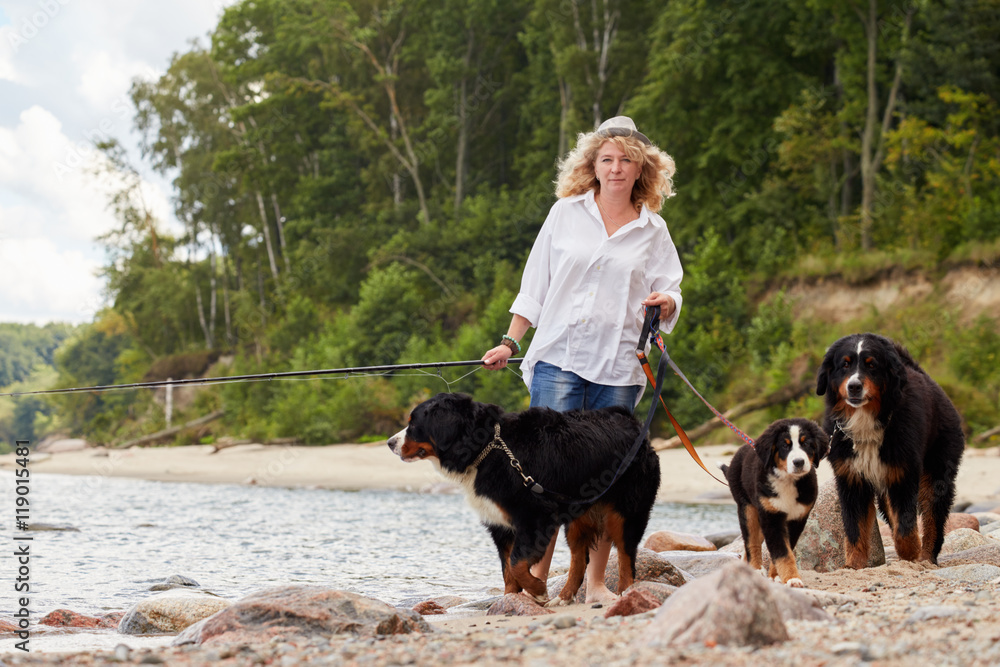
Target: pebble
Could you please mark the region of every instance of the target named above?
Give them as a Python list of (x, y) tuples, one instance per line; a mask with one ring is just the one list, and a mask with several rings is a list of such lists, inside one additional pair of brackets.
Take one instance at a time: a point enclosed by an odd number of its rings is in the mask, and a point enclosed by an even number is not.
[(553, 618), (552, 625), (558, 629), (567, 629), (573, 627), (577, 624), (576, 618), (569, 614), (561, 614)]
[(915, 611), (906, 619), (905, 623), (910, 624), (935, 619), (944, 619), (951, 618), (965, 614), (965, 611), (956, 608), (943, 606), (930, 606), (919, 608)]

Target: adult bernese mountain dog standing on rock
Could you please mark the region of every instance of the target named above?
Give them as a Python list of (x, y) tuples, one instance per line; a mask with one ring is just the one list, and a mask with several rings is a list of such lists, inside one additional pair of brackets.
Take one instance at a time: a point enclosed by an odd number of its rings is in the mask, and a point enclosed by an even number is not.
[[(955, 495), (955, 481), (964, 449), (964, 438), (959, 414), (940, 386), (927, 375), (902, 345), (879, 335), (868, 333), (842, 337), (828, 349), (817, 376), (817, 394), (826, 396), (825, 430), (832, 435), (829, 459), (835, 474), (846, 536), (846, 565), (857, 570), (867, 566), (871, 533), (875, 524), (875, 502), (891, 526), (897, 555), (903, 560), (936, 562), (944, 540), (944, 529)], [(922, 539), (917, 524), (918, 513), (921, 519)]]

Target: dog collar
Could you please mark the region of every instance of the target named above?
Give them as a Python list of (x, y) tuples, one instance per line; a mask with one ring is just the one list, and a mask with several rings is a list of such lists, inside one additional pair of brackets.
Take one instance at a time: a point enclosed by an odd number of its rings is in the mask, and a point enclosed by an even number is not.
[(514, 458), (500, 436), (500, 425), (498, 422), (495, 426), (495, 431), (494, 438), (484, 449), (470, 467), (475, 468), (479, 466), (489, 453), (496, 449), (505, 449), (513, 460)]
[(470, 467), (477, 468), (491, 451), (497, 449), (501, 449), (506, 453), (510, 460), (511, 466), (515, 468), (522, 478), (524, 486), (528, 488), (533, 492), (539, 494), (544, 492), (543, 487), (535, 481), (532, 477), (525, 474), (520, 463), (500, 436), (500, 423), (495, 423), (495, 431), (493, 440), (487, 445)]

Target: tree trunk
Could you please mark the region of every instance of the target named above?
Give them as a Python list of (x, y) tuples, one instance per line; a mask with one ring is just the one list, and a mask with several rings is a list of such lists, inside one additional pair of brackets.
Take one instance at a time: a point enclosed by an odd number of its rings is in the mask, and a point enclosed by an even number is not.
[(288, 255), (288, 251), (285, 239), (283, 227), (283, 218), (276, 194), (272, 191), (271, 198), (272, 204), (276, 219), (280, 252), (283, 258), (287, 274), (291, 274), (290, 260)]
[(464, 71), (459, 83), (458, 98), (458, 134), (456, 152), (455, 194), (453, 204), (454, 214), (457, 219), (464, 196), (464, 190), (468, 161), (468, 141), (469, 129), (468, 106), (468, 73), (470, 69), (475, 40), (474, 33), (470, 28), (467, 34), (467, 48), (463, 61)]
[(860, 157), (861, 163), (862, 193), (860, 216), (860, 228), (861, 248), (866, 251), (871, 249), (872, 206), (874, 202), (875, 178), (872, 147), (874, 142), (878, 112), (878, 101), (876, 81), (878, 26), (877, 13), (877, 0), (869, 0), (869, 9), (867, 18), (862, 17), (867, 39), (867, 105)]
[[(861, 156), (862, 198), (860, 216), (861, 247), (866, 251), (872, 248), (871, 234), (876, 190), (876, 177), (885, 154), (885, 139), (890, 126), (895, 108), (903, 70), (902, 59), (897, 57), (895, 75), (882, 115), (881, 128), (878, 127), (879, 104), (876, 81), (877, 67), (877, 42), (880, 29), (877, 10), (877, 0), (870, 0), (867, 17), (859, 11), (859, 16), (864, 24), (867, 41), (867, 108), (862, 140)], [(902, 44), (906, 42), (915, 9), (911, 6), (907, 10), (901, 36)]]
[(560, 99), (561, 105), (559, 130), (557, 156), (560, 158), (568, 152), (568, 145), (567, 126), (572, 98), (572, 91), (571, 86), (567, 80), (560, 76), (559, 81)]
[(266, 213), (264, 200), (260, 190), (255, 190), (256, 197), (260, 214), (267, 252), (269, 260), (270, 268), (273, 277), (277, 282), (278, 276), (278, 270), (276, 262), (269, 229), (269, 222)]

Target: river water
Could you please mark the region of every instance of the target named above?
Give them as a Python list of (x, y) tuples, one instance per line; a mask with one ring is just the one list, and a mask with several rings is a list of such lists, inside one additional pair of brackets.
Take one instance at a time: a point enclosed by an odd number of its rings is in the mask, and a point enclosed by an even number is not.
[[(79, 532), (31, 532), (31, 610), (34, 621), (58, 607), (88, 614), (125, 610), (148, 595), (152, 585), (176, 573), (193, 579), (205, 588), (230, 600), (273, 585), (313, 584), (360, 593), (393, 604), (412, 603), (435, 596), (456, 595), (478, 600), (497, 593), (502, 584), (495, 548), (462, 495), (374, 491), (357, 492), (158, 482), (117, 478), (35, 474), (31, 482), (31, 521), (75, 527)], [(738, 528), (733, 505), (656, 504), (647, 533), (666, 529), (700, 534)], [(116, 634), (103, 639), (99, 635), (32, 639), (32, 650), (61, 650), (112, 647), (125, 637)], [(0, 562), (0, 619), (11, 620), (17, 598), (13, 588), (17, 565), (10, 547)], [(13, 475), (3, 474), (2, 481), (13, 517)], [(561, 542), (552, 567), (568, 566), (569, 552)], [(7, 545), (13, 545), (12, 518), (3, 522)], [(0, 651), (13, 649), (13, 640), (3, 640)]]

